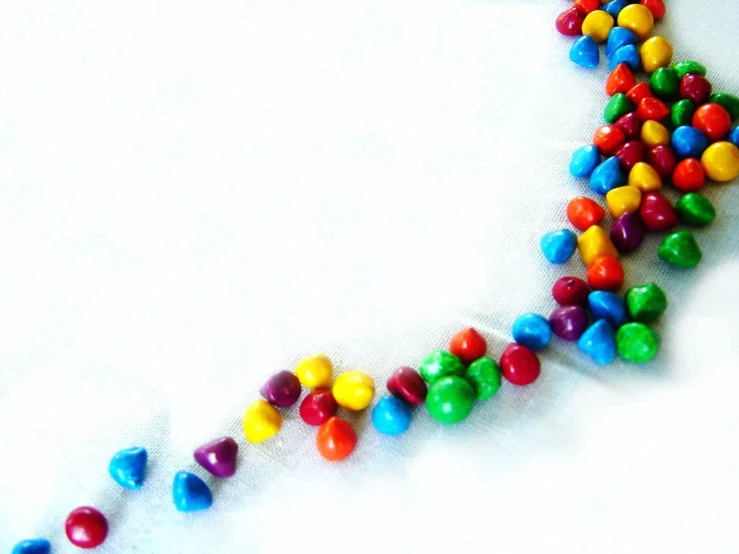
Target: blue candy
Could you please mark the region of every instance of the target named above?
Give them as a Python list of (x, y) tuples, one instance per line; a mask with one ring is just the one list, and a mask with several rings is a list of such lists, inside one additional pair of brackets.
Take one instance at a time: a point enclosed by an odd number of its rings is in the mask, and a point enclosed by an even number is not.
[(739, 126), (735, 126), (731, 131), (728, 136), (727, 140), (732, 143), (736, 146), (739, 146)]
[(591, 144), (582, 147), (575, 151), (572, 155), (569, 167), (569, 171), (574, 177), (585, 178), (589, 177), (600, 162), (600, 153), (597, 147)]
[(134, 490), (139, 489), (143, 486), (148, 456), (146, 448), (140, 447), (132, 447), (118, 452), (114, 455), (110, 462), (108, 470), (110, 475), (116, 483), (125, 488)]
[(175, 507), (182, 512), (188, 512), (207, 509), (212, 505), (213, 501), (212, 492), (205, 482), (197, 476), (191, 473), (184, 471), (178, 471), (174, 478), (172, 491)]
[(545, 258), (550, 262), (554, 264), (562, 264), (568, 261), (575, 251), (578, 243), (577, 235), (572, 231), (565, 229), (553, 231), (546, 234), (541, 238), (540, 245)]
[(571, 61), (581, 66), (589, 69), (593, 69), (597, 67), (599, 62), (599, 48), (597, 43), (588, 35), (584, 35), (576, 40), (572, 45), (569, 56)]
[(594, 320), (604, 320), (608, 322), (614, 330), (618, 330), (621, 326), (629, 321), (627, 307), (624, 299), (619, 295), (613, 292), (599, 290), (591, 292), (588, 297), (588, 302)]
[(589, 355), (597, 363), (601, 365), (606, 365), (612, 362), (616, 357), (617, 351), (613, 328), (604, 320), (599, 320), (589, 327), (581, 336), (577, 344), (579, 349)]
[(673, 131), (671, 140), (673, 148), (678, 155), (683, 158), (700, 158), (703, 153), (708, 147), (708, 140), (705, 134), (701, 131), (691, 126), (681, 126)]
[(24, 540), (15, 545), (11, 553), (12, 554), (49, 554), (51, 547), (50, 543), (47, 539), (39, 538), (37, 539)]
[(619, 48), (629, 45), (636, 45), (638, 42), (638, 38), (635, 33), (634, 33), (628, 29), (621, 27), (613, 27), (609, 33), (606, 44), (605, 52), (606, 56), (610, 58)]
[(613, 189), (625, 185), (627, 180), (625, 175), (622, 173), (618, 157), (612, 156), (597, 166), (591, 175), (590, 180), (590, 186), (593, 191), (599, 194), (604, 195)]
[(385, 396), (376, 404), (372, 412), (371, 418), (374, 426), (380, 433), (388, 435), (399, 435), (404, 433), (409, 428), (411, 420), (411, 410), (407, 403), (397, 398), (390, 396)]
[[(628, 4), (628, 0), (611, 0), (611, 1), (603, 5), (601, 9), (602, 9), (611, 15), (615, 20), (619, 14)], [(618, 27), (614, 27), (611, 31), (620, 28)], [(610, 33), (609, 36), (610, 39)]]
[(548, 320), (539, 314), (533, 313), (527, 313), (518, 317), (514, 322), (512, 332), (514, 341), (535, 351), (542, 350), (548, 346), (552, 336), (551, 328)]
[(621, 62), (625, 64), (633, 71), (638, 71), (641, 65), (641, 60), (639, 52), (635, 45), (627, 45), (619, 48), (615, 51), (610, 59), (609, 68), (612, 72)]

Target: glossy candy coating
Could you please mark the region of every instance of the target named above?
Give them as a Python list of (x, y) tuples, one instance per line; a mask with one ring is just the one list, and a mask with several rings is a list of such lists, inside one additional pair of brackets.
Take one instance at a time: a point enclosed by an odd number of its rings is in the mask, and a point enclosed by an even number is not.
[(593, 143), (603, 155), (610, 155), (625, 142), (625, 135), (621, 129), (613, 125), (602, 125), (596, 129), (593, 138)]
[(501, 356), (500, 365), (503, 375), (507, 381), (515, 385), (524, 386), (531, 384), (539, 377), (541, 370), (540, 362), (535, 353), (525, 346), (511, 342), (506, 348)]
[(701, 162), (707, 176), (714, 181), (719, 182), (726, 182), (731, 181), (739, 175), (739, 148), (730, 142), (725, 141), (723, 142), (717, 142), (709, 146), (703, 153), (701, 158)]
[(374, 427), (379, 432), (386, 435), (394, 436), (402, 434), (407, 431), (410, 425), (412, 416), (410, 406), (399, 399), (392, 396), (385, 396), (376, 404), (372, 411), (371, 419)]
[(682, 224), (700, 226), (709, 224), (716, 218), (716, 210), (707, 198), (697, 193), (691, 192), (681, 197), (674, 207), (679, 219)]
[(451, 340), (449, 350), (452, 354), (456, 356), (465, 364), (469, 364), (485, 355), (487, 351), (487, 341), (478, 331), (473, 328), (466, 328), (454, 335)]
[(575, 151), (572, 155), (569, 167), (569, 171), (574, 177), (587, 178), (591, 175), (600, 162), (600, 155), (599, 151), (595, 145), (587, 145)]
[(571, 305), (569, 306), (561, 306), (553, 310), (549, 318), (551, 328), (554, 335), (566, 341), (577, 341), (587, 327), (588, 323), (588, 316), (583, 306), (579, 305)]
[(471, 364), (467, 369), (465, 373), (465, 378), (473, 389), (477, 400), (486, 400), (492, 397), (497, 393), (501, 386), (501, 370), (497, 362), (491, 358), (486, 356), (479, 359)]
[(678, 219), (673, 207), (669, 200), (664, 196), (658, 193), (652, 192), (643, 195), (641, 206), (639, 212), (639, 216), (649, 231), (666, 231), (671, 229), (678, 224)]
[(643, 363), (652, 360), (659, 350), (660, 344), (660, 339), (656, 332), (643, 323), (633, 322), (625, 325), (620, 328), (616, 335), (616, 340), (618, 353), (626, 360), (633, 363)]
[(657, 121), (649, 120), (644, 122), (641, 133), (641, 138), (642, 142), (647, 149), (651, 149), (660, 146), (668, 146), (670, 143), (670, 133), (666, 127)]
[(10, 554), (49, 554), (51, 550), (51, 544), (47, 539), (41, 538), (32, 539), (24, 540), (16, 544)]
[(342, 374), (337, 377), (332, 388), (333, 396), (339, 406), (351, 411), (357, 411), (362, 410), (369, 406), (374, 396), (375, 390), (373, 379), (365, 373), (357, 371), (350, 371)]
[(577, 344), (579, 349), (590, 356), (598, 365), (607, 365), (614, 361), (617, 355), (617, 351), (614, 331), (608, 323), (603, 320), (599, 320), (589, 327), (578, 340)]
[(569, 56), (571, 61), (587, 69), (593, 69), (597, 67), (599, 62), (599, 51), (598, 44), (589, 36), (582, 36), (576, 40), (572, 45)]
[(573, 232), (567, 229), (562, 229), (547, 233), (540, 239), (540, 246), (545, 258), (551, 263), (556, 264), (562, 264), (568, 261), (575, 251), (577, 247), (577, 235)]
[(619, 159), (613, 155), (596, 167), (590, 178), (589, 184), (591, 189), (598, 194), (604, 195), (610, 190), (626, 183), (626, 178), (621, 170)]
[(635, 113), (631, 112), (623, 116), (616, 121), (615, 125), (623, 131), (627, 141), (635, 140), (640, 138), (642, 123), (638, 118)]
[(140, 489), (143, 485), (145, 478), (148, 457), (147, 450), (142, 447), (131, 447), (117, 452), (112, 458), (108, 467), (108, 471), (113, 480), (121, 486), (128, 489), (135, 490)]
[[(641, 98), (638, 103), (637, 116), (646, 123), (650, 121), (658, 122), (666, 118), (670, 115), (670, 110), (662, 101), (655, 97), (650, 96)], [(643, 127), (642, 129), (642, 137), (643, 135)], [(650, 147), (653, 145), (646, 145)]]
[(200, 446), (195, 450), (193, 455), (196, 462), (208, 472), (217, 477), (226, 478), (234, 475), (236, 471), (236, 467), (238, 451), (238, 445), (234, 439), (230, 437), (220, 437)]
[(664, 16), (666, 12), (666, 8), (664, 0), (641, 0), (640, 4), (641, 4), (648, 8), (652, 13), (655, 20), (659, 20)]
[(575, 0), (572, 6), (583, 11), (586, 15), (600, 8), (600, 0)]
[[(633, 46), (637, 44), (639, 40), (637, 36), (630, 30), (620, 27), (614, 27), (610, 32), (607, 40), (605, 53), (607, 57), (611, 58), (618, 49), (625, 46)], [(613, 70), (614, 66), (609, 69)]]
[(427, 384), (421, 376), (415, 369), (408, 367), (401, 367), (396, 370), (388, 380), (387, 385), (388, 391), (394, 396), (410, 404), (417, 405), (424, 403), (427, 395)]
[(739, 99), (736, 95), (725, 93), (714, 93), (709, 98), (709, 102), (722, 106), (728, 113), (732, 121), (739, 119)]
[(679, 93), (681, 97), (689, 99), (697, 106), (699, 106), (707, 101), (710, 96), (712, 91), (712, 87), (709, 81), (700, 75), (690, 73), (683, 76), (680, 80)]
[(675, 72), (672, 68), (664, 67), (658, 67), (652, 74), (649, 81), (650, 87), (656, 97), (665, 100), (673, 98), (678, 94), (679, 86), (679, 80)]
[(604, 208), (592, 199), (585, 197), (576, 197), (569, 202), (567, 208), (567, 219), (576, 229), (584, 231), (592, 226), (597, 224), (602, 220), (606, 213)]
[(438, 379), (431, 384), (426, 401), (427, 409), (432, 417), (443, 424), (453, 424), (461, 422), (469, 416), (473, 409), (476, 396), (473, 387), (464, 378), (453, 375), (448, 375)]
[(555, 26), (559, 33), (565, 36), (580, 36), (582, 33), (582, 25), (586, 15), (583, 11), (575, 7), (571, 7), (560, 14), (556, 19)]
[(212, 492), (208, 486), (201, 478), (194, 474), (184, 471), (180, 471), (175, 474), (173, 481), (172, 490), (173, 501), (177, 510), (181, 512), (188, 512), (204, 510), (210, 508), (213, 502), (213, 497)]
[[(638, 108), (641, 101), (646, 98), (655, 98), (652, 92), (648, 82), (641, 82), (632, 87), (629, 91), (626, 92), (626, 96), (637, 108), (637, 114), (639, 117)], [(646, 118), (642, 117), (640, 118), (643, 120)]]
[(299, 414), (302, 420), (309, 425), (316, 426), (320, 426), (337, 413), (338, 406), (330, 389), (315, 389), (304, 398), (300, 405)]
[(641, 142), (637, 141), (629, 141), (622, 145), (614, 154), (619, 160), (621, 166), (624, 171), (627, 172), (631, 170), (635, 164), (644, 160), (645, 150)]
[(700, 161), (694, 158), (686, 158), (677, 164), (672, 175), (672, 183), (675, 188), (684, 192), (689, 192), (701, 190), (705, 185), (705, 171)]
[(609, 33), (614, 26), (614, 19), (612, 15), (603, 10), (594, 10), (587, 15), (582, 25), (582, 34), (590, 37), (598, 44), (605, 42), (607, 40)]
[(692, 122), (692, 118), (696, 108), (692, 101), (688, 99), (681, 99), (673, 104), (671, 108), (671, 122), (673, 127), (676, 128), (684, 126), (690, 126)]
[(609, 212), (615, 220), (625, 213), (630, 213), (635, 212), (639, 209), (642, 195), (641, 190), (633, 186), (624, 186), (610, 190), (606, 196)]
[(100, 511), (95, 508), (87, 506), (82, 506), (71, 511), (66, 520), (65, 525), (65, 530), (67, 537), (72, 544), (81, 548), (89, 549), (97, 547), (105, 541), (108, 531), (108, 523), (106, 518)]
[(512, 328), (512, 334), (516, 343), (524, 345), (534, 351), (539, 351), (547, 347), (551, 339), (552, 333), (548, 320), (539, 314), (533, 313), (527, 313), (518, 317), (515, 321)]
[(672, 134), (672, 147), (678, 156), (682, 158), (699, 158), (708, 146), (708, 139), (704, 133), (691, 126), (681, 126), (674, 130)]
[(658, 69), (668, 66), (672, 60), (673, 52), (673, 48), (670, 42), (665, 38), (661, 36), (655, 36), (645, 41), (642, 45), (640, 52), (643, 68), (648, 73), (652, 73)]
[(637, 189), (643, 193), (653, 192), (662, 188), (662, 182), (661, 178), (655, 169), (647, 163), (643, 162), (639, 162), (634, 165), (629, 173), (628, 181), (628, 185)]
[(419, 367), (419, 372), (425, 381), (430, 384), (443, 377), (450, 376), (463, 376), (465, 369), (463, 363), (459, 358), (448, 352), (441, 350), (436, 350), (427, 355), (422, 361)]
[(657, 173), (663, 180), (671, 177), (678, 162), (677, 157), (675, 153), (670, 146), (664, 145), (658, 145), (648, 150), (646, 156), (646, 161)]
[(579, 253), (584, 263), (587, 265), (597, 258), (603, 256), (618, 257), (618, 252), (609, 237), (601, 227), (594, 225), (586, 231), (579, 237), (578, 244)]
[(558, 279), (554, 284), (552, 288), (552, 295), (555, 301), (560, 305), (586, 305), (590, 288), (584, 280), (576, 277), (569, 276)]
[(693, 74), (705, 77), (707, 73), (705, 66), (695, 61), (690, 60), (686, 60), (673, 65), (673, 69), (680, 80), (683, 77), (688, 74)]
[(322, 424), (319, 429), (316, 436), (316, 444), (318, 452), (324, 459), (334, 462), (343, 460), (353, 452), (357, 443), (357, 435), (351, 424), (341, 418), (334, 416)]
[(278, 410), (269, 403), (261, 399), (256, 399), (250, 403), (245, 411), (243, 419), (243, 428), (246, 440), (255, 444), (262, 442), (270, 438), (279, 432), (282, 424), (282, 417)]
[(309, 389), (328, 388), (331, 386), (333, 375), (333, 367), (329, 358), (324, 354), (316, 354), (304, 358), (298, 363), (295, 369), (295, 374), (302, 385)]
[(609, 96), (612, 96), (618, 93), (625, 94), (636, 85), (636, 80), (631, 69), (626, 64), (622, 63), (616, 66), (610, 73), (606, 83), (606, 91)]
[(663, 290), (655, 283), (650, 283), (630, 288), (626, 295), (626, 301), (629, 314), (632, 320), (644, 323), (650, 323), (658, 319), (667, 310), (667, 298)]
[(275, 406), (283, 408), (289, 408), (296, 404), (300, 397), (301, 391), (301, 383), (296, 375), (288, 371), (281, 371), (271, 376), (265, 384), (260, 389), (260, 393), (263, 398)]
[(646, 233), (646, 228), (637, 213), (629, 213), (627, 212), (618, 218), (611, 227), (610, 233), (610, 237), (617, 250), (621, 253), (628, 253), (636, 251), (644, 240)]
[(701, 131), (713, 142), (724, 139), (730, 132), (732, 125), (732, 119), (728, 112), (718, 104), (708, 103), (699, 107), (695, 112), (692, 119), (692, 126)]
[(629, 0), (612, 0), (602, 5), (603, 10), (607, 11), (615, 20), (617, 17), (621, 10), (625, 8), (629, 4)]
[(654, 26), (654, 17), (651, 11), (643, 5), (637, 4), (632, 4), (623, 9), (620, 13), (617, 19), (618, 26), (628, 29), (634, 33), (640, 40), (645, 40), (651, 33)]
[(610, 291), (597, 290), (590, 293), (588, 300), (591, 313), (594, 320), (605, 320), (615, 330), (629, 321), (627, 308), (625, 300), (617, 293)]
[(619, 260), (612, 257), (604, 256), (596, 259), (588, 265), (587, 272), (587, 281), (592, 290), (602, 290), (615, 291), (620, 289), (624, 282), (624, 270)]
[(658, 254), (661, 259), (674, 266), (680, 268), (692, 268), (698, 265), (702, 258), (702, 254), (698, 244), (693, 234), (687, 230), (680, 230), (670, 234), (665, 237), (658, 250)]
[(634, 104), (622, 93), (618, 93), (613, 95), (604, 108), (604, 120), (609, 123), (614, 123), (625, 114), (632, 112), (635, 108)]
[(739, 126), (735, 126), (730, 132), (728, 138), (727, 136), (727, 141), (739, 147)]

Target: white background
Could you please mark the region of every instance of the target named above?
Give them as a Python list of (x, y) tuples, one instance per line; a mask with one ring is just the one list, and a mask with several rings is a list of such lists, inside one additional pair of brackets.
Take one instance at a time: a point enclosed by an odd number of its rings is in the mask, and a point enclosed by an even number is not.
[[(416, 363), (465, 325), (484, 331), (497, 358), (508, 340), (512, 321), (521, 311), (551, 311), (549, 287), (558, 276), (585, 273), (579, 259), (562, 268), (547, 265), (537, 248), (541, 233), (565, 226), (564, 208), (570, 197), (590, 191), (566, 173), (570, 155), (602, 121), (606, 64), (593, 73), (574, 67), (567, 58), (570, 41), (555, 34), (554, 20), (567, 1), (515, 2), (292, 1), (6, 2), (0, 23), (0, 552), (22, 538), (43, 535), (52, 540), (55, 552), (73, 552), (62, 531), (66, 514), (78, 504), (98, 505), (110, 518), (110, 536), (100, 552), (174, 553), (257, 552), (430, 552), (705, 553), (736, 552), (735, 519), (739, 487), (738, 415), (739, 195), (736, 184), (709, 187), (720, 218), (699, 234), (705, 261), (695, 272), (670, 270), (656, 258), (657, 236), (626, 262), (628, 286), (655, 279), (667, 291), (672, 305), (661, 325), (665, 348), (653, 365), (596, 368), (572, 345), (556, 344), (544, 354), (542, 379), (523, 390), (507, 385), (460, 426), (441, 428), (420, 408), (406, 437), (383, 438), (358, 414), (359, 446), (350, 459), (337, 466), (321, 460), (314, 447), (314, 433), (290, 410), (281, 434), (261, 446), (246, 445), (240, 430), (241, 415), (265, 376), (314, 351), (325, 350), (340, 370), (361, 369), (375, 376), (379, 391), (395, 366)], [(657, 28), (675, 43), (676, 57), (703, 60), (716, 89), (739, 93), (739, 3), (720, 0), (670, 0), (668, 20)], [(170, 501), (171, 476), (181, 468), (205, 475), (192, 461), (192, 450), (202, 442), (228, 433), (242, 444), (238, 474), (213, 486), (216, 504), (207, 513), (179, 514)], [(146, 487), (138, 492), (120, 490), (105, 473), (111, 454), (132, 444), (148, 447), (151, 460)]]

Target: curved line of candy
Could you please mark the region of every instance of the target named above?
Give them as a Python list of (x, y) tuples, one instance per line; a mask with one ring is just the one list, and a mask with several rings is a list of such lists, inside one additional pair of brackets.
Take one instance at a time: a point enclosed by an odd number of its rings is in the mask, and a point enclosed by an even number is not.
[[(639, 318), (640, 306), (633, 307), (607, 291), (620, 289), (624, 275), (617, 256), (637, 248), (626, 240), (612, 240), (598, 224), (607, 211), (589, 198), (571, 201), (567, 219), (585, 233), (579, 236), (566, 229), (546, 234), (541, 241), (544, 254), (553, 263), (565, 263), (578, 249), (589, 270), (585, 296), (602, 291), (598, 306), (589, 303), (595, 323), (588, 327), (588, 316), (582, 305), (565, 305), (555, 310), (549, 320), (535, 314), (525, 314), (514, 323), (514, 343), (507, 345), (499, 365), (486, 355), (486, 340), (472, 328), (463, 330), (452, 338), (449, 351), (433, 351), (419, 366), (420, 374), (411, 368), (399, 368), (387, 383), (391, 395), (382, 399), (373, 409), (372, 420), (378, 431), (388, 434), (404, 433), (411, 421), (410, 406), (426, 402), (432, 416), (443, 423), (455, 423), (469, 416), (474, 401), (492, 397), (501, 386), (501, 375), (515, 385), (527, 385), (537, 379), (541, 367), (534, 351), (547, 347), (552, 333), (566, 340), (578, 340), (578, 346), (600, 364), (611, 362), (617, 352), (630, 361), (648, 361), (657, 351), (660, 339), (644, 325), (662, 313), (667, 304), (654, 307), (654, 287), (645, 295), (647, 316)], [(321, 455), (335, 462), (349, 455), (357, 442), (356, 434), (349, 423), (335, 416), (337, 405), (352, 410), (366, 409), (375, 395), (371, 377), (359, 372), (343, 373), (332, 385), (333, 369), (328, 358), (320, 355), (303, 359), (294, 373), (281, 372), (272, 377), (260, 392), (266, 400), (254, 400), (247, 409), (244, 418), (245, 435), (250, 443), (262, 442), (280, 431), (281, 416), (277, 408), (296, 405), (304, 385), (315, 390), (302, 400), (300, 415), (309, 424), (320, 425), (316, 442)], [(638, 188), (642, 194), (621, 190), (606, 196), (617, 229), (622, 216), (631, 217), (639, 210), (641, 216), (648, 198), (666, 212), (671, 228), (679, 221), (688, 224), (708, 224), (713, 207), (698, 200), (704, 216), (684, 205), (676, 215), (671, 204), (661, 205), (653, 172), (643, 167), (635, 177), (633, 148), (602, 161), (601, 155), (613, 153), (613, 125), (598, 128), (593, 144), (574, 153), (570, 171), (577, 177), (590, 177), (593, 190), (604, 195), (615, 189)], [(557, 28), (564, 35), (578, 36), (569, 55), (573, 61), (587, 68), (597, 67), (599, 59), (598, 43), (609, 39), (613, 30), (629, 27), (629, 21), (619, 16), (625, 8), (638, 3), (632, 0), (578, 0), (557, 19)], [(627, 34), (624, 30), (614, 33), (621, 47), (610, 52), (612, 70), (608, 86), (612, 98), (606, 109), (622, 116), (642, 110), (640, 95), (651, 94), (651, 89), (643, 84), (632, 91), (636, 83), (627, 65), (642, 62), (634, 41), (621, 42)], [(228, 477), (236, 471), (237, 442), (227, 436), (200, 447), (194, 454), (197, 462), (216, 477)], [(203, 480), (191, 473), (178, 472), (172, 489), (177, 510), (186, 511), (209, 508), (212, 503), (212, 493)], [(134, 489), (142, 487), (146, 465), (146, 449), (133, 447), (115, 454), (109, 470), (113, 479), (124, 487)], [(96, 546), (105, 540), (108, 520), (94, 508), (82, 507), (73, 511), (67, 521), (69, 535), (70, 525), (97, 526)], [(665, 237), (659, 256), (678, 267), (692, 267), (694, 260), (681, 259), (681, 253), (671, 257), (669, 242), (698, 248), (690, 231), (678, 231)], [(16, 544), (13, 554), (44, 554), (51, 550), (47, 539), (30, 539)], [(648, 64), (668, 67), (672, 58), (671, 47), (664, 37), (656, 37), (657, 49)], [(582, 280), (566, 277), (555, 283), (555, 299), (572, 297)], [(664, 13), (663, 0), (640, 0), (659, 19)], [(739, 131), (735, 126), (726, 144), (739, 144)], [(657, 125), (649, 125), (656, 142), (663, 132)], [(627, 103), (631, 94), (641, 103), (636, 107)], [(615, 143), (620, 148), (629, 137), (618, 137)], [(630, 171), (628, 179), (623, 174), (624, 163)], [(622, 313), (627, 319), (614, 325)], [(622, 331), (631, 324), (631, 333)]]

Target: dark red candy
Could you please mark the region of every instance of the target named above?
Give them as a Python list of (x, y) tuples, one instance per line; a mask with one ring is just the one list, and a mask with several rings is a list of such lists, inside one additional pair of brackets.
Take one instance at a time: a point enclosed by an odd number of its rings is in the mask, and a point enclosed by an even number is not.
[(664, 196), (655, 192), (651, 192), (643, 195), (639, 213), (640, 217), (649, 231), (664, 231), (674, 228), (678, 223), (678, 217), (670, 201)]
[(614, 125), (623, 131), (627, 141), (634, 140), (638, 140), (640, 137), (642, 123), (634, 111), (623, 116), (616, 121)]
[(590, 289), (587, 283), (583, 280), (576, 277), (569, 276), (558, 279), (554, 284), (552, 290), (553, 297), (558, 304), (563, 305), (583, 305), (587, 304)]
[(65, 524), (65, 531), (68, 538), (71, 543), (76, 546), (87, 549), (94, 548), (103, 543), (107, 536), (108, 530), (108, 522), (104, 515), (98, 510), (92, 507), (87, 506), (83, 506), (75, 509), (69, 514)]
[(320, 426), (337, 413), (338, 405), (333, 396), (331, 390), (325, 389), (315, 389), (305, 397), (300, 406), (299, 413), (302, 420), (306, 423), (313, 426)]
[(648, 82), (643, 82), (635, 85), (626, 93), (627, 98), (637, 107), (644, 98), (654, 97), (650, 86)]
[(511, 343), (505, 349), (500, 360), (501, 371), (506, 380), (513, 384), (523, 386), (534, 382), (540, 374), (541, 366), (538, 358), (535, 353), (525, 346), (515, 343)]
[(620, 253), (626, 254), (637, 250), (643, 241), (646, 233), (646, 228), (637, 213), (626, 212), (617, 219), (610, 228), (610, 237), (614, 245)]
[(635, 164), (644, 160), (644, 148), (642, 143), (638, 141), (629, 141), (616, 150), (614, 155), (618, 158), (622, 168), (626, 169), (626, 172), (630, 171)]
[(395, 371), (387, 381), (387, 387), (391, 395), (414, 405), (422, 404), (425, 400), (427, 395), (427, 384), (421, 376), (415, 369), (408, 367), (401, 367)]
[(280, 371), (272, 376), (260, 389), (260, 393), (265, 400), (278, 407), (288, 408), (294, 405), (299, 399), (301, 392), (301, 385), (299, 380), (295, 374), (288, 371)]
[(705, 185), (705, 171), (700, 161), (694, 158), (686, 158), (677, 165), (672, 175), (672, 182), (674, 187), (684, 192), (694, 192), (702, 189)]
[(637, 116), (643, 121), (653, 120), (656, 121), (660, 121), (666, 118), (670, 115), (670, 109), (660, 100), (653, 97), (645, 97), (638, 103)]
[(679, 93), (682, 98), (686, 98), (692, 100), (696, 106), (700, 106), (707, 101), (712, 91), (712, 86), (708, 80), (699, 75), (690, 73), (683, 76), (680, 82)]
[(652, 148), (647, 152), (646, 161), (663, 179), (669, 178), (672, 174), (677, 164), (677, 156), (670, 146), (659, 145)]
[(567, 305), (556, 308), (551, 314), (549, 320), (553, 333), (558, 337), (567, 341), (577, 341), (586, 329), (588, 325), (588, 318), (587, 313), (584, 307), (580, 305)]
[(559, 14), (556, 20), (556, 28), (559, 33), (566, 36), (578, 36), (582, 34), (582, 25), (586, 15), (583, 11), (575, 7), (573, 7)]

